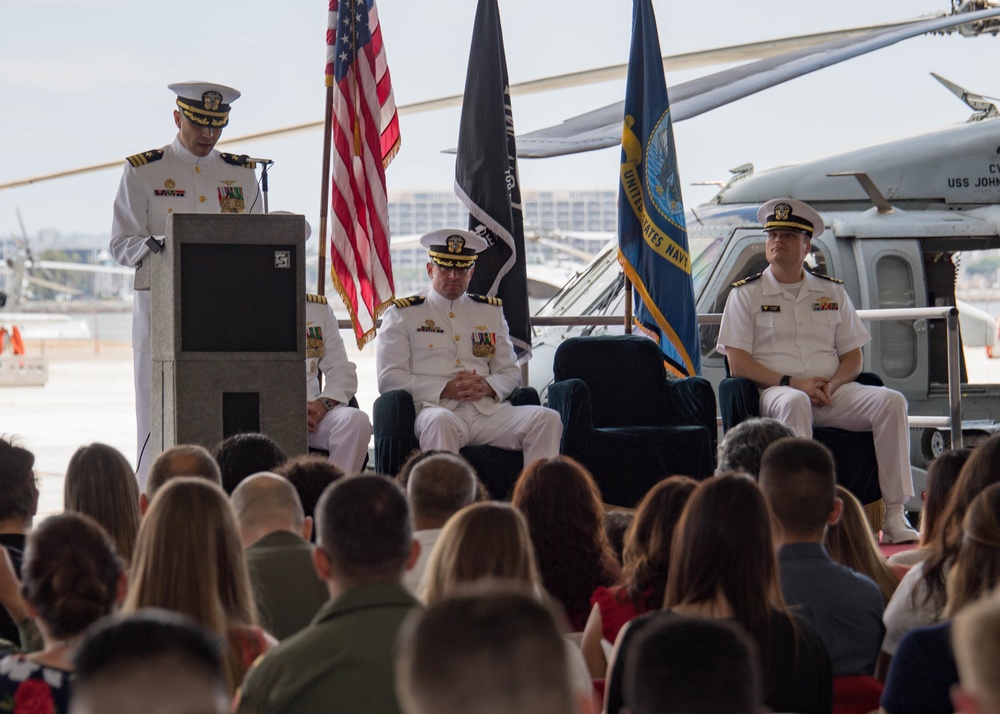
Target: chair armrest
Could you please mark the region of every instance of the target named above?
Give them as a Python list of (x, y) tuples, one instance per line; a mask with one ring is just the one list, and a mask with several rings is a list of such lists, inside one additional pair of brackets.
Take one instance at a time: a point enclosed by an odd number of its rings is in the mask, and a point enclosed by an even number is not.
[(716, 419), (717, 407), (715, 392), (710, 382), (703, 377), (689, 377), (685, 378), (668, 380), (666, 393), (664, 423), (676, 426), (691, 425), (703, 426), (708, 430), (714, 456), (718, 430)]
[(573, 378), (553, 383), (548, 387), (548, 406), (558, 412), (563, 426), (563, 432), (560, 453), (571, 455), (583, 453), (586, 437), (594, 428), (590, 390), (582, 379)]
[(508, 399), (512, 405), (517, 406), (531, 405), (540, 406), (541, 402), (537, 390), (532, 387), (519, 387), (512, 392)]
[(405, 459), (412, 450), (419, 447), (419, 443), (414, 434), (416, 410), (411, 394), (404, 390), (393, 390), (383, 394), (375, 400), (373, 407), (373, 419), (375, 443), (375, 467), (378, 472), (394, 476)]
[(760, 394), (757, 385), (752, 381), (746, 378), (734, 378), (730, 377), (722, 380), (719, 386), (719, 406), (723, 424), (723, 430), (727, 431), (734, 426), (749, 418), (760, 416)]

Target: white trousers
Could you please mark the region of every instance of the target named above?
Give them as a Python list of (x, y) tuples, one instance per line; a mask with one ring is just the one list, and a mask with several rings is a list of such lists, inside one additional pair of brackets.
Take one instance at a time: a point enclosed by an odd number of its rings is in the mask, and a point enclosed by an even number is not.
[(329, 454), (328, 460), (349, 475), (355, 475), (361, 472), (368, 449), (369, 442), (372, 435), (372, 427), (368, 416), (359, 409), (339, 403), (332, 410), (328, 411), (317, 427), (316, 431), (308, 434), (309, 447), (327, 450)]
[(522, 451), (525, 466), (538, 459), (553, 458), (559, 454), (562, 426), (558, 411), (534, 405), (516, 406), (506, 404), (490, 416), (483, 414), (470, 402), (463, 402), (453, 410), (440, 407), (424, 407), (416, 414), (415, 429), (422, 450), (446, 450), (457, 454), (463, 446), (485, 444), (502, 448)]
[(832, 396), (832, 405), (828, 407), (814, 407), (805, 393), (791, 387), (771, 387), (762, 391), (760, 401), (761, 415), (777, 420), (791, 428), (798, 437), (812, 438), (812, 427), (834, 427), (852, 431), (872, 431), (879, 473), (879, 483), (886, 506), (899, 506), (914, 494), (909, 458), (910, 454), (910, 437), (907, 416), (907, 402), (901, 393), (884, 387), (874, 387), (852, 382), (839, 387)]

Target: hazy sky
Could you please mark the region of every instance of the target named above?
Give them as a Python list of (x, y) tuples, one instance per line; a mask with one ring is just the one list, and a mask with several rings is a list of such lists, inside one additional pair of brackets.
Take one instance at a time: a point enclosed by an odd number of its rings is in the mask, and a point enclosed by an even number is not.
[[(326, 0), (247, 1), (227, 3), (181, 0), (157, 6), (133, 0), (0, 0), (0, 182), (114, 160), (169, 143), (173, 137), (171, 82), (204, 78), (241, 89), (225, 138), (322, 118)], [(749, 161), (763, 169), (964, 120), (971, 112), (928, 75), (932, 70), (981, 94), (1000, 94), (1000, 38), (920, 37), (788, 83), (675, 126), (685, 201), (692, 206), (715, 192), (689, 183), (728, 179), (728, 169)], [(663, 52), (673, 53), (900, 19), (947, 9), (948, 0), (837, 0), (833, 2), (717, 0), (713, 3), (654, 0)], [(627, 61), (632, 0), (499, 0), (511, 82)], [(377, 0), (398, 104), (463, 91), (476, 0)], [(0, 192), (0, 239), (18, 231), (14, 208), (19, 206), (30, 234), (47, 227), (64, 232), (108, 232), (120, 168)], [(457, 143), (458, 108), (401, 118), (402, 150), (387, 172), (388, 190), (452, 190), (453, 157), (438, 152)], [(233, 146), (229, 150), (275, 159), (270, 182), (270, 208), (303, 212), (315, 225), (319, 210), (321, 131)], [(569, 157), (520, 162), (523, 189), (616, 187), (618, 148)], [(514, 120), (521, 133), (623, 98), (624, 82), (514, 99)], [(695, 76), (668, 74), (668, 84)]]

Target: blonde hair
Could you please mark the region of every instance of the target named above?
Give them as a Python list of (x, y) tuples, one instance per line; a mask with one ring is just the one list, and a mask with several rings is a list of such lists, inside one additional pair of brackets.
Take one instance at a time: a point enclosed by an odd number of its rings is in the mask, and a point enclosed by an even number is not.
[(64, 510), (88, 515), (104, 528), (111, 537), (120, 556), (127, 565), (131, 561), (141, 520), (138, 503), (139, 491), (133, 470), (123, 455), (111, 446), (95, 443), (78, 448), (68, 464), (64, 484)]
[(889, 566), (876, 543), (862, 506), (856, 497), (843, 486), (837, 485), (836, 494), (843, 502), (842, 514), (837, 524), (828, 527), (824, 539), (824, 544), (831, 559), (872, 579), (878, 586), (882, 594), (884, 603), (888, 603), (899, 584), (899, 579)]
[(958, 553), (947, 577), (947, 600), (944, 614), (945, 618), (953, 618), (967, 605), (983, 596), (1000, 582), (1000, 484), (993, 484), (972, 500), (963, 520), (964, 536)]
[(959, 672), (962, 688), (986, 704), (995, 708), (1000, 706), (1000, 591), (996, 591), (991, 595), (970, 605), (955, 617), (952, 629), (952, 644)]
[(424, 581), (423, 600), (428, 604), (432, 604), (450, 595), (462, 584), (488, 579), (508, 580), (523, 583), (539, 592), (543, 591), (527, 523), (523, 515), (509, 504), (496, 502), (483, 502), (470, 505), (457, 512), (445, 525), (429, 557)]
[(131, 575), (130, 587), (123, 609), (127, 614), (146, 607), (158, 607), (187, 615), (230, 643), (226, 663), (227, 682), (231, 693), (237, 687), (246, 671), (236, 633), (242, 628), (256, 624), (256, 611), (234, 511), (227, 497), (220, 487), (200, 477), (178, 477), (168, 481), (157, 493), (149, 507), (139, 532)]

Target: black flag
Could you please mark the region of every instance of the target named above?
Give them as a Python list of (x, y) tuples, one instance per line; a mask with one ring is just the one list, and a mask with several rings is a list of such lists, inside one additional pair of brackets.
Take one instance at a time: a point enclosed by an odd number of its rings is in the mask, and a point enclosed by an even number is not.
[(477, 259), (469, 292), (502, 298), (504, 312), (519, 364), (528, 359), (531, 353), (531, 340), (528, 304), (522, 206), (509, 87), (497, 0), (479, 0), (470, 53), (463, 104), (456, 162), (456, 193), (470, 213), (469, 229), (481, 235), (491, 244)]

